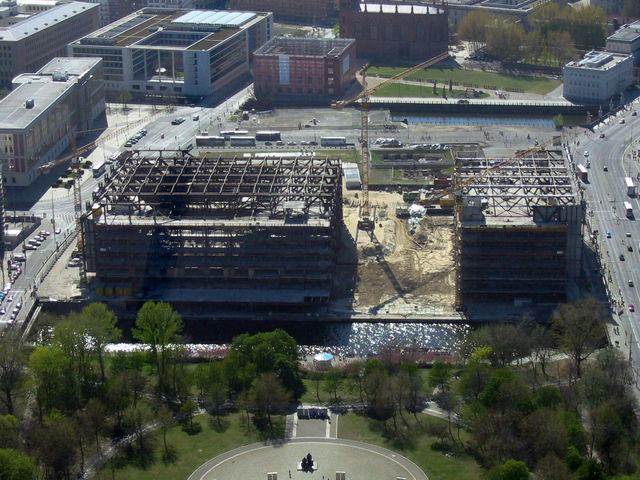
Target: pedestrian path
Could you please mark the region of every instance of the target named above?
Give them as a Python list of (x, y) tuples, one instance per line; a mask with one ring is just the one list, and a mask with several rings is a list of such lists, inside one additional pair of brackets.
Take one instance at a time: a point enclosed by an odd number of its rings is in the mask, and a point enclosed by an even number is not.
[(293, 413), (287, 415), (286, 432), (287, 438), (337, 438), (338, 415), (330, 411), (327, 407), (309, 404), (303, 404)]

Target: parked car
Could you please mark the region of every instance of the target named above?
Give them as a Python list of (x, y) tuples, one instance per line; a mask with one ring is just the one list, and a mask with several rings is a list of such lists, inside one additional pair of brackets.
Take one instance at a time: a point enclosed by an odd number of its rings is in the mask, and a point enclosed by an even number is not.
[(79, 267), (81, 262), (82, 261), (78, 258), (73, 258), (67, 263), (68, 267)]
[(628, 285), (629, 287), (633, 287), (634, 285), (634, 284), (633, 280), (628, 280)]
[(635, 310), (635, 308), (634, 304), (629, 304), (628, 309), (630, 312), (634, 312)]
[(606, 232), (606, 238), (611, 238), (611, 234), (610, 232)]

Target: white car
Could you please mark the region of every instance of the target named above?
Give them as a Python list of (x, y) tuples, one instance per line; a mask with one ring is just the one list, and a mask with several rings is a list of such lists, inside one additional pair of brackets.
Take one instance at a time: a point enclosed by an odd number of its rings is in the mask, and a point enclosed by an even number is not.
[(589, 151), (587, 150), (585, 150), (583, 154), (586, 158), (587, 157), (589, 156)]

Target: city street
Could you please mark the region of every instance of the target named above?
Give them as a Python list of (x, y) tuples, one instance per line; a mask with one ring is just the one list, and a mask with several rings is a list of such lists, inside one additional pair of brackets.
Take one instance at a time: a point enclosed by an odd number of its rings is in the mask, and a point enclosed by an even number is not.
[[(632, 112), (637, 111), (639, 105), (635, 101), (630, 108), (605, 121), (592, 133), (587, 132), (568, 139), (572, 154), (572, 160), (574, 171), (579, 163), (585, 166), (590, 161), (588, 172), (589, 180), (587, 184), (582, 183), (588, 203), (587, 214), (594, 230), (598, 231), (594, 239), (602, 261), (602, 273), (611, 295), (612, 309), (616, 312), (619, 323), (620, 348), (631, 358), (636, 371), (640, 371), (640, 351), (637, 344), (640, 338), (639, 311), (630, 311), (630, 304), (634, 310), (640, 306), (640, 271), (638, 267), (640, 260), (640, 203), (637, 198), (628, 196), (624, 177), (632, 177), (637, 185), (638, 164), (632, 161), (632, 149), (636, 148), (633, 135), (640, 127), (640, 116), (632, 116)], [(635, 218), (627, 218), (624, 202), (631, 202)]]

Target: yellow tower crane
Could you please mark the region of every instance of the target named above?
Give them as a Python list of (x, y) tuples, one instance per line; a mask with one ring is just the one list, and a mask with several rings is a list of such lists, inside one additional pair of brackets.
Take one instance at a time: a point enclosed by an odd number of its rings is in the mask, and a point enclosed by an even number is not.
[(386, 86), (394, 83), (404, 78), (418, 70), (429, 67), (449, 57), (449, 53), (445, 52), (426, 61), (409, 68), (371, 88), (367, 88), (366, 79), (366, 73), (363, 68), (362, 75), (362, 92), (348, 100), (338, 101), (332, 104), (332, 108), (341, 108), (352, 104), (359, 101), (361, 113), (361, 130), (362, 170), (363, 175), (362, 190), (362, 202), (360, 216), (358, 223), (358, 228), (362, 230), (372, 230), (374, 227), (374, 220), (371, 216), (370, 212), (369, 197), (369, 174), (370, 164), (369, 141), (369, 97), (378, 90)]

